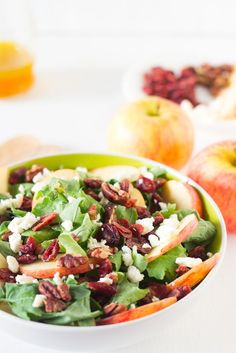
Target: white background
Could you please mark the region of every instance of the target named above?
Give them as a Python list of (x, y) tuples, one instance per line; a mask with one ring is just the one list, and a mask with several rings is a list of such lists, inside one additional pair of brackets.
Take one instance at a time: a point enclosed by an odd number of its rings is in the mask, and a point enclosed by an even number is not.
[[(33, 24), (32, 28), (37, 77), (36, 84), (30, 92), (20, 97), (0, 101), (1, 141), (17, 133), (33, 133), (48, 143), (57, 143), (80, 150), (105, 150), (106, 127), (113, 113), (124, 101), (121, 89), (121, 80), (126, 69), (133, 65), (150, 59), (169, 66), (206, 61), (217, 62), (236, 62), (236, 6), (233, 1), (149, 0), (102, 0), (98, 1), (66, 0), (32, 0)], [(178, 323), (174, 326), (170, 324), (170, 328), (157, 340), (135, 348), (135, 352), (176, 353), (202, 353), (213, 352), (236, 353), (234, 339), (236, 333), (235, 324), (236, 311), (235, 298), (236, 238), (230, 237), (225, 260), (217, 278), (213, 279), (211, 286), (201, 293), (198, 301), (184, 317), (180, 317)], [(196, 151), (212, 141), (232, 136), (236, 131), (219, 131), (216, 127), (210, 130), (198, 128), (196, 132)], [(0, 332), (1, 351), (9, 353), (15, 350), (20, 353), (41, 353), (42, 349), (14, 341), (13, 337)]]

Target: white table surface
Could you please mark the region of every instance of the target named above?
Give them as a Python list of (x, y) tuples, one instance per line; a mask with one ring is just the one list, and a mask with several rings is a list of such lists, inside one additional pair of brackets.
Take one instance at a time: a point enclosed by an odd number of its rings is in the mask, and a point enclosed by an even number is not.
[[(38, 78), (35, 87), (26, 95), (12, 99), (0, 101), (0, 141), (19, 133), (32, 133), (48, 143), (56, 143), (81, 151), (106, 151), (105, 137), (106, 133), (106, 126), (113, 113), (123, 102), (120, 85), (124, 67), (117, 65), (110, 67), (103, 63), (103, 67), (95, 66), (85, 69), (85, 61), (82, 68), (71, 62), (68, 64), (64, 54), (64, 67), (62, 58), (53, 67), (52, 46), (40, 44), (41, 55), (38, 67)], [(155, 353), (202, 353), (213, 352), (236, 353), (236, 347), (235, 342), (236, 330), (235, 320), (236, 314), (235, 295), (236, 291), (235, 273), (236, 265), (236, 237), (229, 237), (226, 255), (217, 277), (212, 280), (211, 285), (202, 292), (198, 300), (187, 314), (180, 318), (176, 324), (170, 324), (170, 328), (164, 332), (161, 338), (156, 343), (154, 340), (134, 348), (135, 353), (147, 351)], [(51, 352), (14, 339), (14, 327), (12, 327), (12, 335), (8, 336), (5, 332), (0, 332), (1, 352), (10, 353), (15, 350), (19, 353), (33, 353)], [(226, 135), (197, 130), (195, 152), (210, 142), (227, 137)], [(191, 42), (190, 41), (185, 53), (188, 61), (191, 56)], [(233, 40), (228, 42), (222, 41), (228, 49), (233, 48)], [(216, 43), (213, 39), (212, 44), (216, 54)], [(54, 43), (55, 53), (59, 47)], [(45, 55), (45, 48), (48, 48), (49, 54)], [(97, 53), (100, 61), (102, 53)], [(52, 66), (44, 65), (48, 61)], [(234, 57), (236, 58), (236, 49), (234, 49)], [(165, 46), (167, 53), (169, 47)], [(131, 48), (127, 45), (127, 51)], [(175, 58), (171, 57), (173, 63)], [(150, 47), (154, 44), (150, 42)], [(181, 62), (179, 56), (177, 60)]]

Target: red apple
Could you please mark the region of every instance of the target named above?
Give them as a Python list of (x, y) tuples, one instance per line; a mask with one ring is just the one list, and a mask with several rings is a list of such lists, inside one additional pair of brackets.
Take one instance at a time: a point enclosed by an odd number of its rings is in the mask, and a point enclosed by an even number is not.
[(150, 253), (148, 254), (147, 255), (148, 261), (150, 262), (154, 260), (181, 243), (195, 230), (198, 225), (199, 222), (195, 214), (190, 214), (183, 218), (175, 232), (173, 234), (168, 243), (162, 246), (158, 246), (152, 249)]
[(132, 154), (152, 159), (166, 164), (175, 168), (179, 169), (185, 165), (191, 155), (193, 146), (193, 128), (191, 122), (180, 106), (168, 100), (158, 97), (148, 97), (132, 103), (122, 108), (115, 116), (110, 125), (108, 132), (108, 145), (109, 149), (116, 152)]
[(206, 190), (213, 198), (219, 207), (225, 220), (228, 232), (232, 233), (236, 233), (236, 140), (232, 141), (225, 141), (214, 144), (207, 147), (198, 154), (195, 157), (190, 163), (188, 170), (188, 175)]
[(65, 276), (71, 274), (76, 274), (85, 273), (91, 270), (90, 264), (94, 264), (91, 259), (86, 263), (77, 267), (69, 268), (59, 266), (58, 261), (58, 260), (60, 256), (58, 256), (56, 260), (47, 262), (42, 262), (44, 261), (39, 260), (31, 264), (28, 264), (20, 265), (20, 271), (25, 274), (32, 277), (37, 278), (54, 278), (52, 277), (56, 274), (55, 273), (59, 272), (60, 276)]
[(203, 214), (203, 208), (202, 201), (198, 193), (192, 186), (187, 183), (182, 182), (174, 180), (168, 180), (164, 185), (162, 189), (162, 195), (165, 201), (171, 203), (175, 203), (178, 209), (187, 208), (195, 209), (199, 214), (201, 217)]
[(168, 284), (168, 288), (171, 290), (186, 285), (190, 285), (188, 286), (193, 287), (197, 284), (209, 273), (211, 269), (215, 266), (219, 259), (219, 253), (216, 253), (210, 258), (203, 262), (198, 265), (197, 265), (187, 272), (170, 283)]
[(176, 301), (176, 297), (171, 297), (165, 299), (148, 304), (132, 309), (128, 310), (112, 316), (102, 319), (97, 320), (97, 324), (99, 325), (103, 325), (114, 324), (125, 322), (137, 319), (144, 317), (159, 311), (175, 303)]

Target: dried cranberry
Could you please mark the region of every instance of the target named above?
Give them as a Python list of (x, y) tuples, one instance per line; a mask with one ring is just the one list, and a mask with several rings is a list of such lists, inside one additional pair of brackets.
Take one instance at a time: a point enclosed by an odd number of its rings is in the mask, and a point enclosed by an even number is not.
[(138, 251), (139, 252), (145, 254), (151, 251), (150, 250), (149, 248), (143, 248), (143, 245), (147, 243), (147, 240), (143, 237), (136, 237), (132, 236), (132, 238), (126, 239), (125, 238), (125, 243), (129, 248), (133, 248), (131, 247), (136, 246)]
[(184, 274), (189, 271), (189, 268), (188, 267), (183, 265), (179, 265), (175, 272), (176, 272), (177, 276), (180, 276)]
[(136, 182), (136, 187), (142, 192), (150, 193), (155, 191), (157, 186), (155, 181), (147, 178), (143, 176), (141, 176)]
[(36, 261), (37, 260), (37, 256), (32, 254), (25, 254), (18, 256), (18, 258), (17, 259), (19, 263), (24, 264), (30, 264)]
[(24, 196), (22, 204), (20, 208), (21, 210), (26, 211), (31, 211), (32, 209), (32, 198)]
[(100, 263), (98, 271), (100, 277), (104, 277), (112, 271), (112, 264), (110, 260), (109, 259), (105, 259)]
[(148, 218), (151, 216), (149, 210), (145, 207), (137, 206), (135, 207), (137, 212), (138, 216), (139, 219)]
[(129, 192), (130, 185), (130, 181), (128, 179), (124, 179), (120, 182), (120, 186), (121, 190), (123, 190), (127, 192)]
[(17, 169), (12, 173), (10, 175), (9, 180), (9, 184), (13, 185), (15, 184), (24, 183), (25, 181), (26, 174), (27, 168), (23, 167), (21, 167)]
[(153, 223), (154, 227), (158, 226), (164, 221), (164, 217), (161, 213), (157, 215), (154, 217), (154, 222)]
[(113, 204), (109, 203), (105, 206), (104, 221), (104, 223), (110, 223), (114, 220), (116, 220), (115, 211), (115, 206)]
[(9, 269), (5, 268), (1, 268), (0, 271), (0, 281), (6, 282), (13, 283), (15, 282), (15, 278), (16, 274), (10, 271)]
[(27, 254), (33, 254), (36, 249), (37, 244), (35, 239), (31, 236), (27, 238), (26, 244), (22, 245), (21, 244), (20, 251), (20, 255)]
[(98, 236), (101, 240), (102, 239), (106, 240), (106, 244), (109, 246), (114, 247), (119, 245), (120, 239), (120, 235), (119, 231), (115, 225), (105, 223), (101, 228), (99, 233)]
[(174, 296), (179, 300), (181, 299), (192, 291), (191, 287), (189, 285), (185, 285), (174, 289), (169, 293), (168, 297), (170, 297)]
[(46, 249), (41, 257), (43, 261), (48, 262), (46, 261), (51, 261), (55, 259), (59, 251), (59, 244), (57, 239), (56, 239), (52, 241), (52, 242), (47, 249)]
[(53, 222), (58, 216), (58, 214), (53, 212), (50, 213), (45, 215), (40, 218), (40, 219), (32, 229), (33, 231), (37, 231), (43, 228)]
[(191, 257), (197, 258), (201, 258), (203, 261), (207, 259), (207, 256), (205, 247), (201, 245), (199, 245), (188, 251), (188, 255)]
[(89, 282), (87, 285), (89, 289), (96, 293), (96, 294), (100, 294), (106, 297), (110, 297), (114, 295), (116, 293), (116, 289), (112, 286), (102, 282)]
[(116, 222), (113, 222), (113, 227), (114, 225), (119, 234), (125, 238), (131, 238), (132, 236), (132, 231), (128, 228), (127, 228), (120, 224)]
[(100, 188), (102, 184), (102, 180), (93, 178), (85, 178), (83, 181), (85, 185), (85, 186), (89, 187), (93, 189), (93, 188), (97, 189), (95, 188)]
[(137, 238), (141, 237), (142, 234), (144, 230), (144, 227), (140, 224), (131, 224), (130, 226), (130, 230), (131, 230), (133, 235), (135, 236), (133, 237), (139, 237)]

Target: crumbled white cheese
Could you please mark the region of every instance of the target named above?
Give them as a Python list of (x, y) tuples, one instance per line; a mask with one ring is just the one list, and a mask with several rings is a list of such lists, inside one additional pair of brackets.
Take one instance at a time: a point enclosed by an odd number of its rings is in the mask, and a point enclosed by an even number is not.
[(152, 298), (152, 302), (156, 302), (161, 300), (157, 297), (155, 296), (154, 296)]
[(160, 239), (158, 246), (159, 245), (168, 242), (171, 237), (176, 230), (179, 225), (180, 222), (179, 221), (176, 214), (172, 214), (168, 219), (164, 219), (164, 220), (159, 226), (155, 233)]
[(94, 268), (94, 264), (91, 264), (90, 262), (89, 266), (92, 271)]
[(15, 257), (11, 256), (7, 256), (6, 259), (8, 266), (8, 268), (11, 272), (15, 273), (19, 272), (19, 264)]
[(18, 233), (14, 233), (9, 236), (9, 243), (10, 247), (13, 252), (18, 253), (20, 249), (20, 247), (22, 244), (21, 235)]
[(125, 266), (127, 266), (127, 267), (132, 265), (133, 263), (132, 253), (130, 248), (126, 246), (123, 246), (122, 249), (122, 258), (124, 262)]
[(30, 276), (28, 276), (24, 274), (20, 275), (17, 275), (16, 278), (15, 277), (17, 283), (22, 284), (38, 283), (38, 280)]
[(35, 308), (39, 308), (43, 306), (44, 304), (44, 302), (46, 298), (46, 296), (41, 294), (36, 294), (36, 295), (32, 304), (33, 307)]
[(154, 175), (150, 172), (147, 170), (147, 167), (144, 167), (140, 168), (140, 173), (142, 176), (151, 180), (154, 180)]
[(140, 219), (136, 221), (136, 224), (138, 224), (142, 225), (144, 229), (143, 230), (142, 235), (146, 234), (150, 232), (154, 229), (153, 222), (154, 222), (154, 218), (152, 217), (148, 218), (146, 218)]
[(209, 258), (213, 256), (213, 253), (211, 252), (207, 252), (207, 257)]
[(72, 202), (76, 201), (76, 198), (72, 197), (73, 196), (68, 196), (67, 198), (69, 203), (73, 203)]
[(106, 199), (101, 191), (100, 191), (98, 195), (98, 196), (100, 199), (100, 203), (104, 206), (105, 206), (109, 203), (108, 199)]
[(31, 228), (39, 219), (33, 213), (29, 212), (27, 212), (24, 217), (16, 217), (9, 223), (8, 228), (11, 232), (16, 233), (21, 233), (25, 230), (27, 230)]
[(71, 220), (65, 220), (65, 221), (61, 223), (63, 224), (61, 224), (64, 229), (69, 232), (70, 231), (73, 229), (73, 224)]
[(42, 172), (37, 173), (33, 178), (33, 183), (37, 183), (42, 181), (46, 175), (47, 176), (51, 174), (51, 172), (46, 168), (44, 168)]
[(80, 180), (79, 176), (75, 176), (74, 175), (73, 180), (78, 181)]
[(80, 173), (87, 173), (88, 171), (88, 169), (84, 167), (79, 166), (76, 168), (76, 172), (77, 171)]
[(176, 261), (175, 261), (177, 265), (182, 265), (187, 267), (192, 268), (197, 265), (198, 265), (203, 262), (202, 261), (200, 258), (184, 257), (180, 257), (176, 258)]
[(88, 244), (88, 249), (92, 250), (98, 248), (109, 249), (109, 246), (106, 245), (106, 240), (102, 240), (99, 242), (98, 243), (97, 239), (90, 237)]
[(137, 306), (133, 303), (130, 305), (130, 309), (135, 309), (136, 307)]
[(166, 210), (168, 208), (166, 203), (164, 202), (160, 202), (158, 203), (161, 208), (161, 210)]
[(59, 285), (63, 283), (61, 276), (60, 278), (60, 274), (61, 273), (57, 272), (54, 274), (53, 280), (56, 285)]
[(158, 246), (160, 244), (160, 240), (158, 236), (154, 234), (150, 234), (148, 238), (148, 239), (150, 243), (152, 248)]
[(113, 188), (114, 187), (118, 190), (120, 190), (120, 184), (121, 183), (117, 182), (113, 184)]
[(142, 246), (143, 249), (151, 249), (151, 245), (147, 243), (144, 243)]
[(67, 277), (70, 279), (73, 279), (74, 281), (75, 278), (73, 274), (71, 274)]
[(31, 190), (33, 193), (36, 193), (43, 189), (47, 184), (44, 182), (37, 182), (39, 183), (35, 183)]
[(99, 282), (104, 283), (110, 285), (112, 285), (113, 281), (112, 278), (110, 278), (107, 274), (106, 276), (99, 279)]
[(25, 191), (24, 187), (21, 183), (20, 186), (18, 188), (19, 193), (24, 195)]
[(15, 198), (2, 199), (0, 202), (0, 214), (4, 214), (8, 208), (12, 208), (12, 207), (16, 208), (20, 208), (22, 204), (23, 200), (23, 194), (20, 193), (16, 195)]
[(133, 283), (138, 283), (143, 280), (144, 276), (142, 273), (141, 275), (141, 273), (137, 267), (133, 266), (129, 266), (127, 273), (127, 278)]

